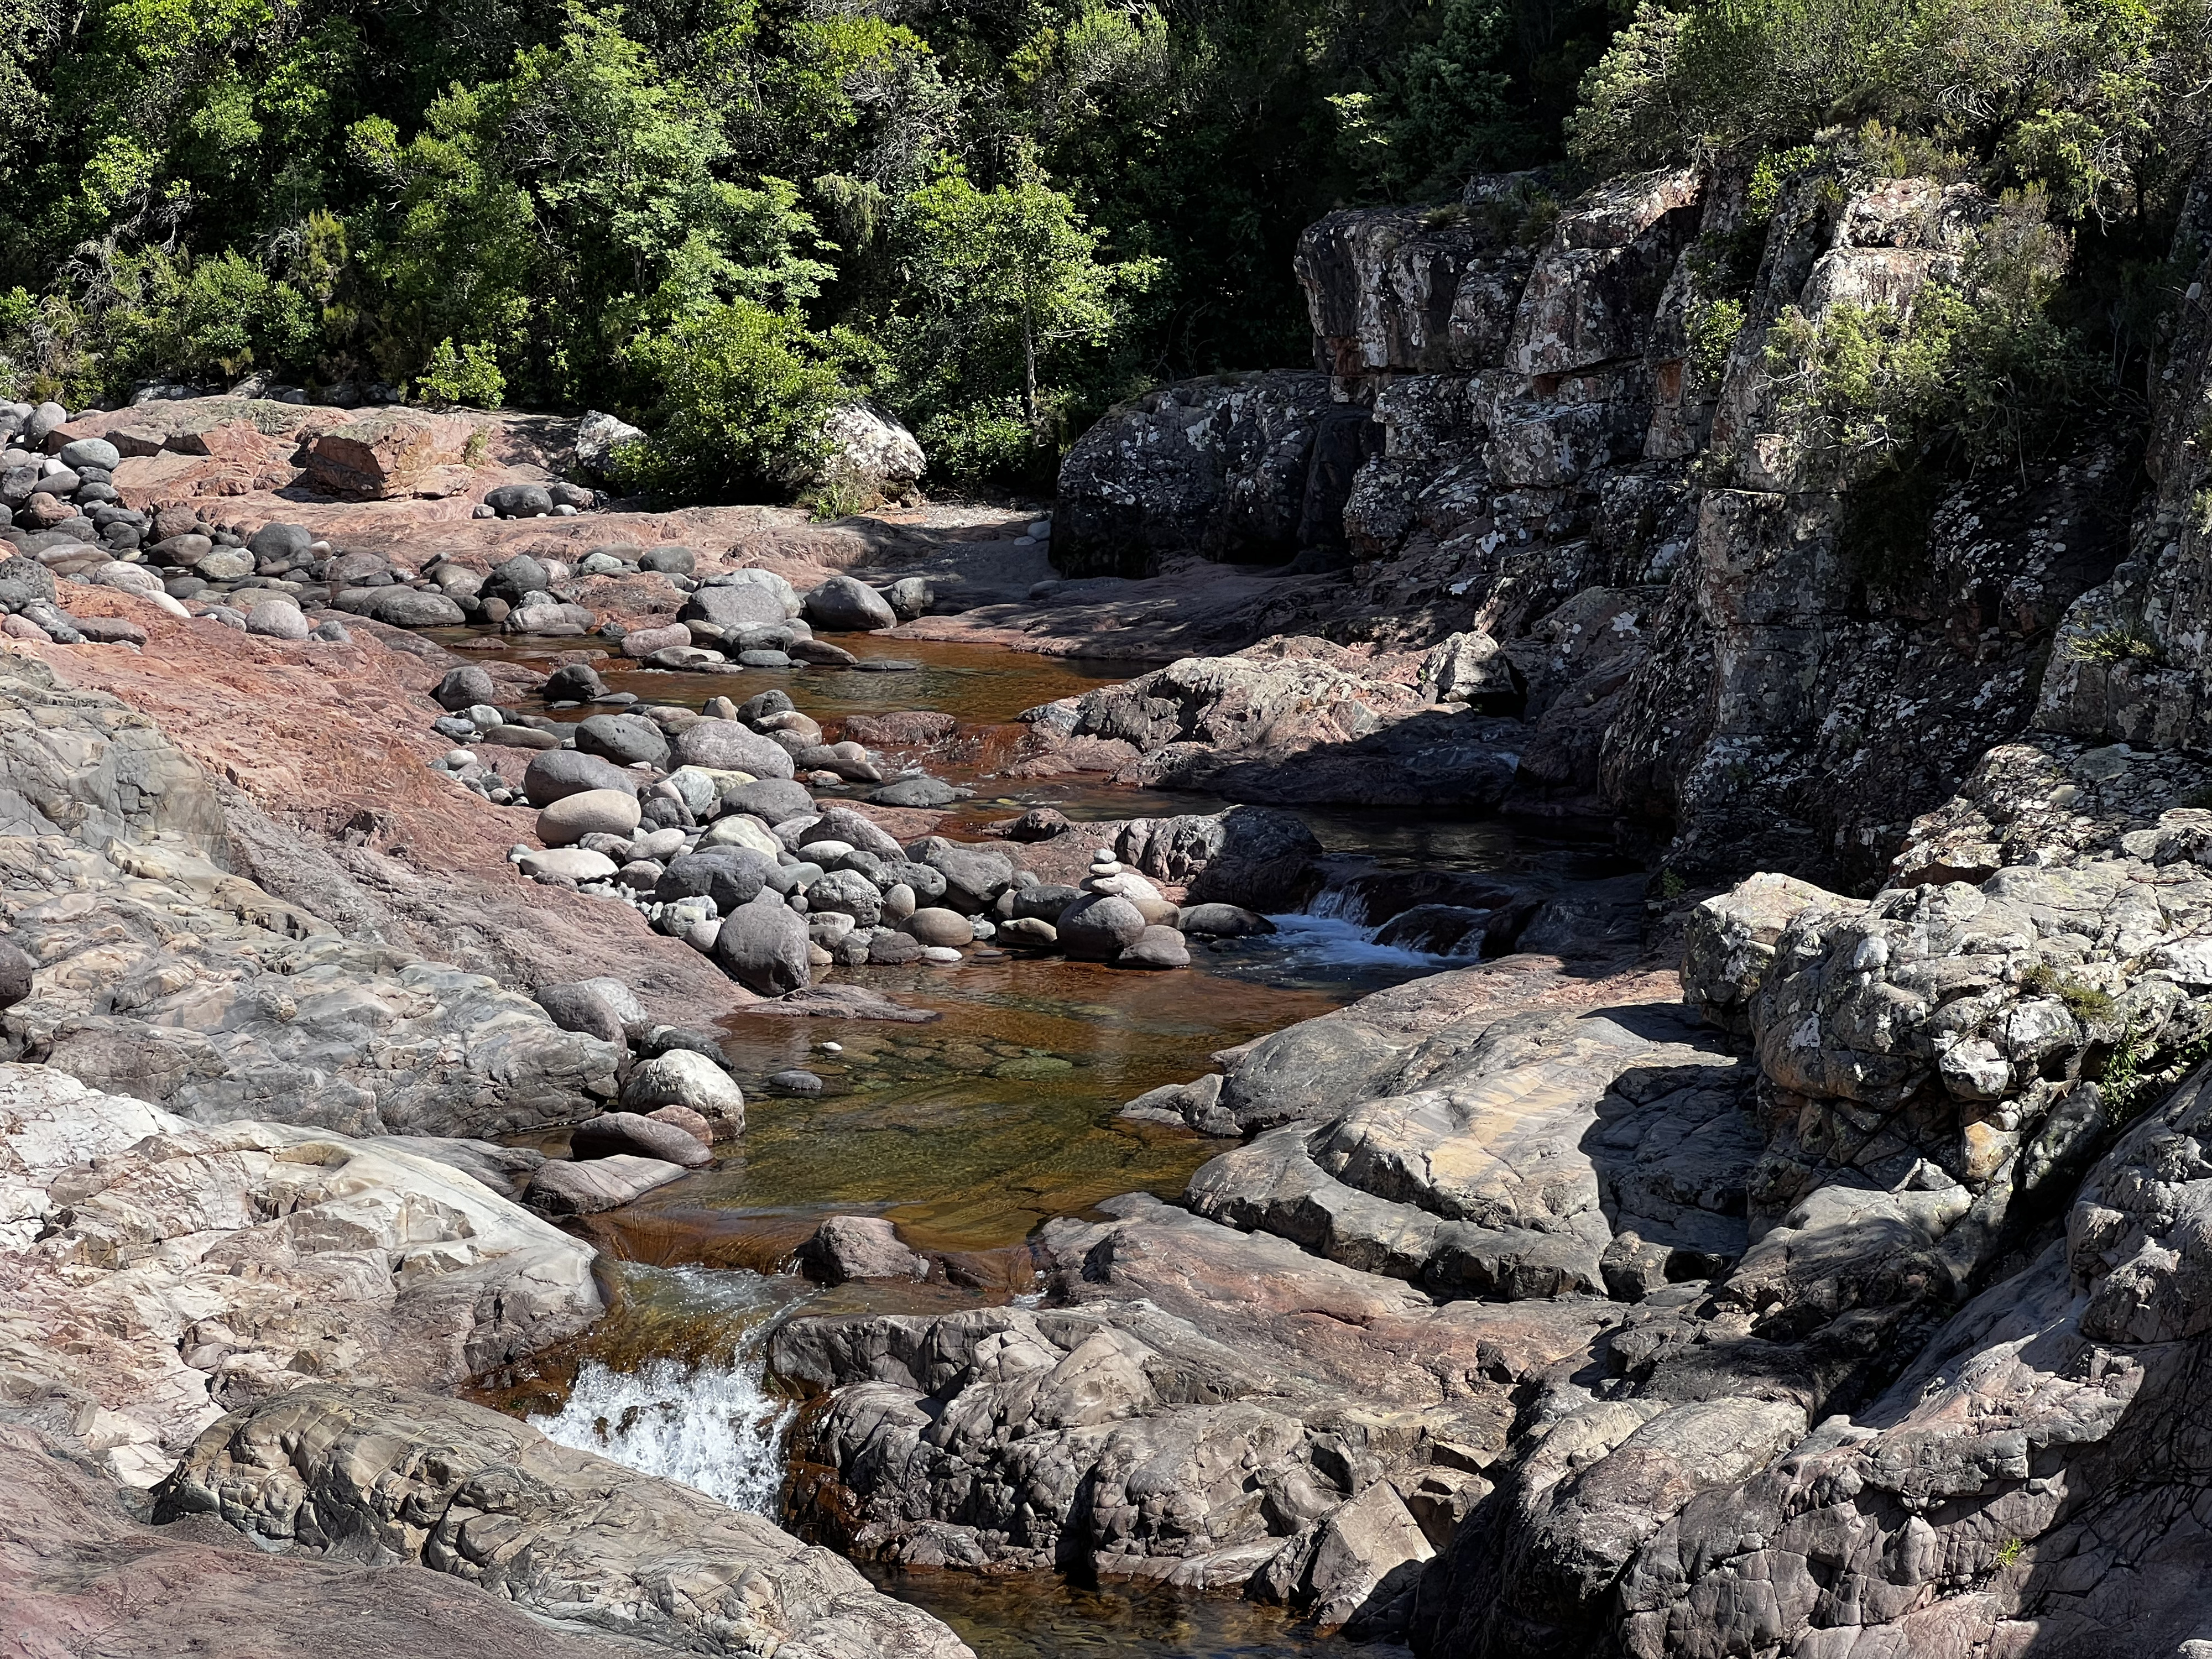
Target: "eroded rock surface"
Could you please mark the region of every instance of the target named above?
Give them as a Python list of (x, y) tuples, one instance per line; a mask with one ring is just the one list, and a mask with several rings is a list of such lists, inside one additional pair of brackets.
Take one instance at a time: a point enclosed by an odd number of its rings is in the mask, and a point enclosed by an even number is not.
[(51, 1066), (0, 1065), (0, 1275), (8, 1291), (0, 1321), (0, 1394), (10, 1414), (81, 1442), (123, 1480), (147, 1487), (222, 1413), (321, 1377), (446, 1387), (581, 1330), (602, 1309), (590, 1271), (593, 1252), (441, 1159), (392, 1139), (372, 1144), (282, 1124), (243, 1121), (203, 1127), (135, 1098), (95, 1091)]
[(937, 1620), (875, 1591), (854, 1567), (823, 1549), (804, 1545), (763, 1518), (730, 1509), (688, 1488), (558, 1444), (512, 1419), (483, 1407), (414, 1392), (311, 1384), (210, 1427), (157, 1495), (156, 1518), (216, 1516), (258, 1539), (319, 1556), (396, 1560), (454, 1577), (562, 1624), (687, 1651), (734, 1655), (776, 1651), (836, 1659), (965, 1659), (970, 1650)]

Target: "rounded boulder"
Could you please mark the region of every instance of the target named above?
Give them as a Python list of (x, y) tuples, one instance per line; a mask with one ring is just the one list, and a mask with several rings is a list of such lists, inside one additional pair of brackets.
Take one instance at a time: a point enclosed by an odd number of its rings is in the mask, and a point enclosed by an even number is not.
[(898, 620), (890, 603), (874, 588), (852, 576), (841, 574), (830, 577), (805, 596), (804, 615), (810, 625), (830, 631), (871, 631), (894, 626)]
[(601, 757), (574, 750), (553, 749), (540, 754), (530, 763), (523, 779), (524, 794), (532, 805), (542, 808), (568, 796), (587, 791), (612, 789), (635, 794), (638, 778)]
[(713, 1139), (732, 1139), (742, 1131), (744, 1121), (744, 1099), (739, 1086), (711, 1058), (687, 1049), (673, 1049), (634, 1067), (623, 1083), (620, 1100), (625, 1109), (643, 1114), (672, 1107), (695, 1114), (711, 1126)]
[(670, 750), (666, 738), (653, 720), (640, 714), (609, 714), (590, 716), (575, 727), (574, 735), (578, 751), (600, 757), (621, 767), (641, 763), (658, 768), (667, 760)]
[(810, 942), (805, 920), (775, 893), (766, 891), (724, 918), (711, 953), (718, 966), (746, 988), (763, 996), (778, 996), (808, 985), (811, 973)]
[(635, 794), (613, 789), (592, 789), (565, 796), (540, 810), (537, 825), (538, 836), (548, 848), (570, 845), (593, 833), (629, 837), (641, 823), (641, 808)]
[(1115, 895), (1088, 894), (1069, 906), (1054, 924), (1059, 945), (1070, 956), (1090, 960), (1111, 961), (1137, 942), (1149, 925), (1137, 907), (1126, 899)]
[(795, 771), (791, 756), (781, 745), (735, 720), (702, 719), (683, 732), (675, 741), (674, 754), (678, 764), (746, 773), (757, 779), (792, 780)]
[(933, 907), (915, 910), (901, 923), (902, 929), (927, 946), (963, 947), (975, 940), (975, 928), (969, 918), (952, 909)]

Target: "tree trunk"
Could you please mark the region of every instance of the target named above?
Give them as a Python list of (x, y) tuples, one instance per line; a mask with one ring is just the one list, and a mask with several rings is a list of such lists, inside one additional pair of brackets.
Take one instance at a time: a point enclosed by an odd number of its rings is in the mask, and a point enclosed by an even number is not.
[(1030, 315), (1025, 307), (1024, 313), (1024, 404), (1025, 416), (1033, 430), (1038, 424), (1038, 408), (1036, 344)]

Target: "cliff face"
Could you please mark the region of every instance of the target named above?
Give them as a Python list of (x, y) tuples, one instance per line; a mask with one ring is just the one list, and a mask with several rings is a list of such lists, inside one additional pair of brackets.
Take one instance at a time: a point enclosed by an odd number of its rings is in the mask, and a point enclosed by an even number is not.
[[(1453, 1659), (2196, 1654), (2208, 1650), (2207, 1217), (2212, 1215), (2212, 781), (2202, 759), (2212, 708), (2212, 330), (2202, 184), (2173, 254), (2194, 272), (2154, 373), (2146, 437), (2093, 433), (2069, 455), (1985, 471), (1914, 504), (1844, 489), (1769, 363), (1768, 327), (1792, 310), (1817, 323), (1848, 303), (1909, 308), (1961, 265), (2000, 206), (1967, 188), (1904, 178), (1785, 192), (1760, 226), (1729, 181), (1681, 173), (1615, 182), (1572, 204), (1539, 238), (1508, 223), (1528, 181), (1481, 184), (1459, 213), (1338, 214), (1310, 231), (1299, 258), (1332, 397), (1381, 429), (1343, 507), (1346, 572), (1316, 633), (1381, 646), (1367, 669), (1442, 638), (1419, 677), (1436, 705), (1408, 715), (1518, 757), (1504, 811), (1581, 800), (1651, 829), (1669, 869), (1696, 880), (1765, 870), (1693, 912), (1681, 986), (1712, 1049), (1625, 1060), (1589, 1121), (1547, 1082), (1568, 1042), (1519, 1014), (1458, 1048), (1480, 1065), (1357, 1063), (1340, 1033), (1326, 1058), (1333, 1098), (1270, 1102), (1257, 1048), (1183, 1091), (1188, 1120), (1255, 1136), (1194, 1177), (1183, 1204), (1199, 1217), (1437, 1295), (1453, 1332), (1480, 1333), (1515, 1391), (1481, 1430), (1424, 1401), (1363, 1425), (1376, 1480), (1422, 1516), (1435, 1557), (1374, 1576), (1365, 1616)], [(1553, 1175), (1589, 1156), (1596, 1208), (1552, 1202), (1540, 1249), (1476, 1250), (1450, 1228), (1476, 1212), (1436, 1174), (1509, 1164), (1548, 1110)], [(1512, 678), (1522, 708), (1450, 708), (1429, 666)], [(1501, 1339), (1512, 1314), (1539, 1304), (1560, 1328), (1540, 1363)], [(1744, 297), (1731, 340), (1711, 326), (1722, 282)], [(1446, 1372), (1453, 1349), (1427, 1330), (1404, 1351)], [(1101, 1300), (1122, 1266), (1100, 1255), (1084, 1271)]]
[[(1297, 254), (1322, 372), (1169, 387), (1108, 416), (1070, 455), (1055, 559), (1083, 571), (1185, 556), (1350, 567), (1293, 630), (1405, 648), (1471, 633), (1500, 646), (1527, 695), (1522, 729), (1496, 741), (1517, 772), (1504, 811), (1598, 812), (1640, 825), (1671, 869), (1692, 881), (1779, 866), (1846, 886), (1871, 886), (1919, 813), (1941, 804), (1988, 744), (2029, 726), (2056, 640), (2064, 665), (2043, 691), (2045, 724), (2123, 736), (2108, 710), (2160, 708), (2161, 732), (2186, 726), (2201, 625), (2175, 562), (2189, 562), (2198, 441), (2179, 408), (2204, 351), (2193, 322), (2173, 354), (2152, 460), (2166, 561), (2127, 553), (2127, 528), (2142, 471), (2126, 436), (2094, 437), (2059, 460), (1996, 470), (1942, 488), (1905, 553), (1870, 549), (1863, 523), (1889, 510), (1851, 497), (1780, 407), (1764, 348), (1769, 325), (1793, 307), (1816, 324), (1843, 304), (1909, 306), (1930, 277), (1948, 277), (1996, 205), (1968, 187), (1914, 179), (1808, 183), (1751, 220), (1740, 180), (1686, 170), (1612, 182), (1541, 222), (1537, 180), (1480, 179), (1451, 207), (1341, 211), (1309, 228)], [(2157, 635), (2157, 658), (2112, 654), (2124, 628)], [(1734, 339), (1713, 337), (1722, 289), (1742, 294)]]

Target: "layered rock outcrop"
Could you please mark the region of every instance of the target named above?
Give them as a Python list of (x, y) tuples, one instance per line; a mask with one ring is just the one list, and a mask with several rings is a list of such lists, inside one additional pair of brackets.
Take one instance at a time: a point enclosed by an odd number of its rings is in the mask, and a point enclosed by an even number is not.
[(8, 1288), (0, 1322), (0, 1396), (9, 1414), (82, 1444), (122, 1480), (144, 1488), (161, 1480), (197, 1436), (226, 1412), (319, 1378), (447, 1387), (578, 1332), (603, 1310), (591, 1270), (593, 1252), (442, 1161), (441, 1144), (356, 1140), (262, 1121), (203, 1127), (135, 1098), (93, 1091), (52, 1066), (0, 1065), (0, 1279)]
[[(1682, 878), (1709, 881), (1776, 867), (1863, 890), (1877, 882), (1915, 817), (1942, 803), (1986, 748), (2041, 720), (2051, 729), (2168, 743), (2187, 725), (2189, 513), (2199, 472), (2189, 418), (2162, 413), (2154, 439), (2155, 521), (2127, 552), (2136, 459), (2125, 438), (2087, 440), (2071, 455), (1931, 485), (1926, 500), (1880, 501), (1855, 489), (1784, 398), (1766, 347), (1771, 325), (1790, 315), (1816, 325), (1845, 305), (1908, 312), (1929, 283), (1955, 283), (2000, 205), (1970, 188), (1830, 167), (1797, 181), (1755, 218), (1739, 176), (1686, 169), (1612, 181), (1541, 217), (1543, 179), (1477, 179), (1461, 204), (1338, 212), (1308, 229), (1297, 263), (1334, 409), (1374, 428), (1340, 507), (1344, 546), (1355, 564), (1338, 583), (1251, 611), (1256, 626), (1356, 647), (1373, 657), (1335, 713), (1231, 759), (1151, 760), (1143, 773), (1258, 799), (1402, 800), (1371, 786), (1377, 769), (1465, 776), (1444, 798), (1520, 814), (1614, 817)], [(1158, 489), (1143, 422), (1125, 412), (1089, 434), (1062, 489), (1070, 503), (1117, 501), (1085, 544), (1095, 561), (1145, 544), (1140, 522), (1173, 523), (1177, 550), (1200, 550), (1229, 535), (1231, 501), (1290, 499), (1296, 467), (1215, 448), (1204, 492)], [(1458, 656), (1496, 664), (1483, 696), (1454, 700), (1423, 682), (1437, 713), (1402, 720), (1395, 658), (1459, 641)], [(2204, 330), (2191, 322), (2174, 343), (2163, 403), (2182, 410), (2204, 377)], [(1251, 671), (1210, 663), (1171, 671), (1191, 683)], [(1326, 652), (1291, 641), (1266, 648), (1340, 668)], [(2122, 729), (2112, 709), (2166, 708)]]

